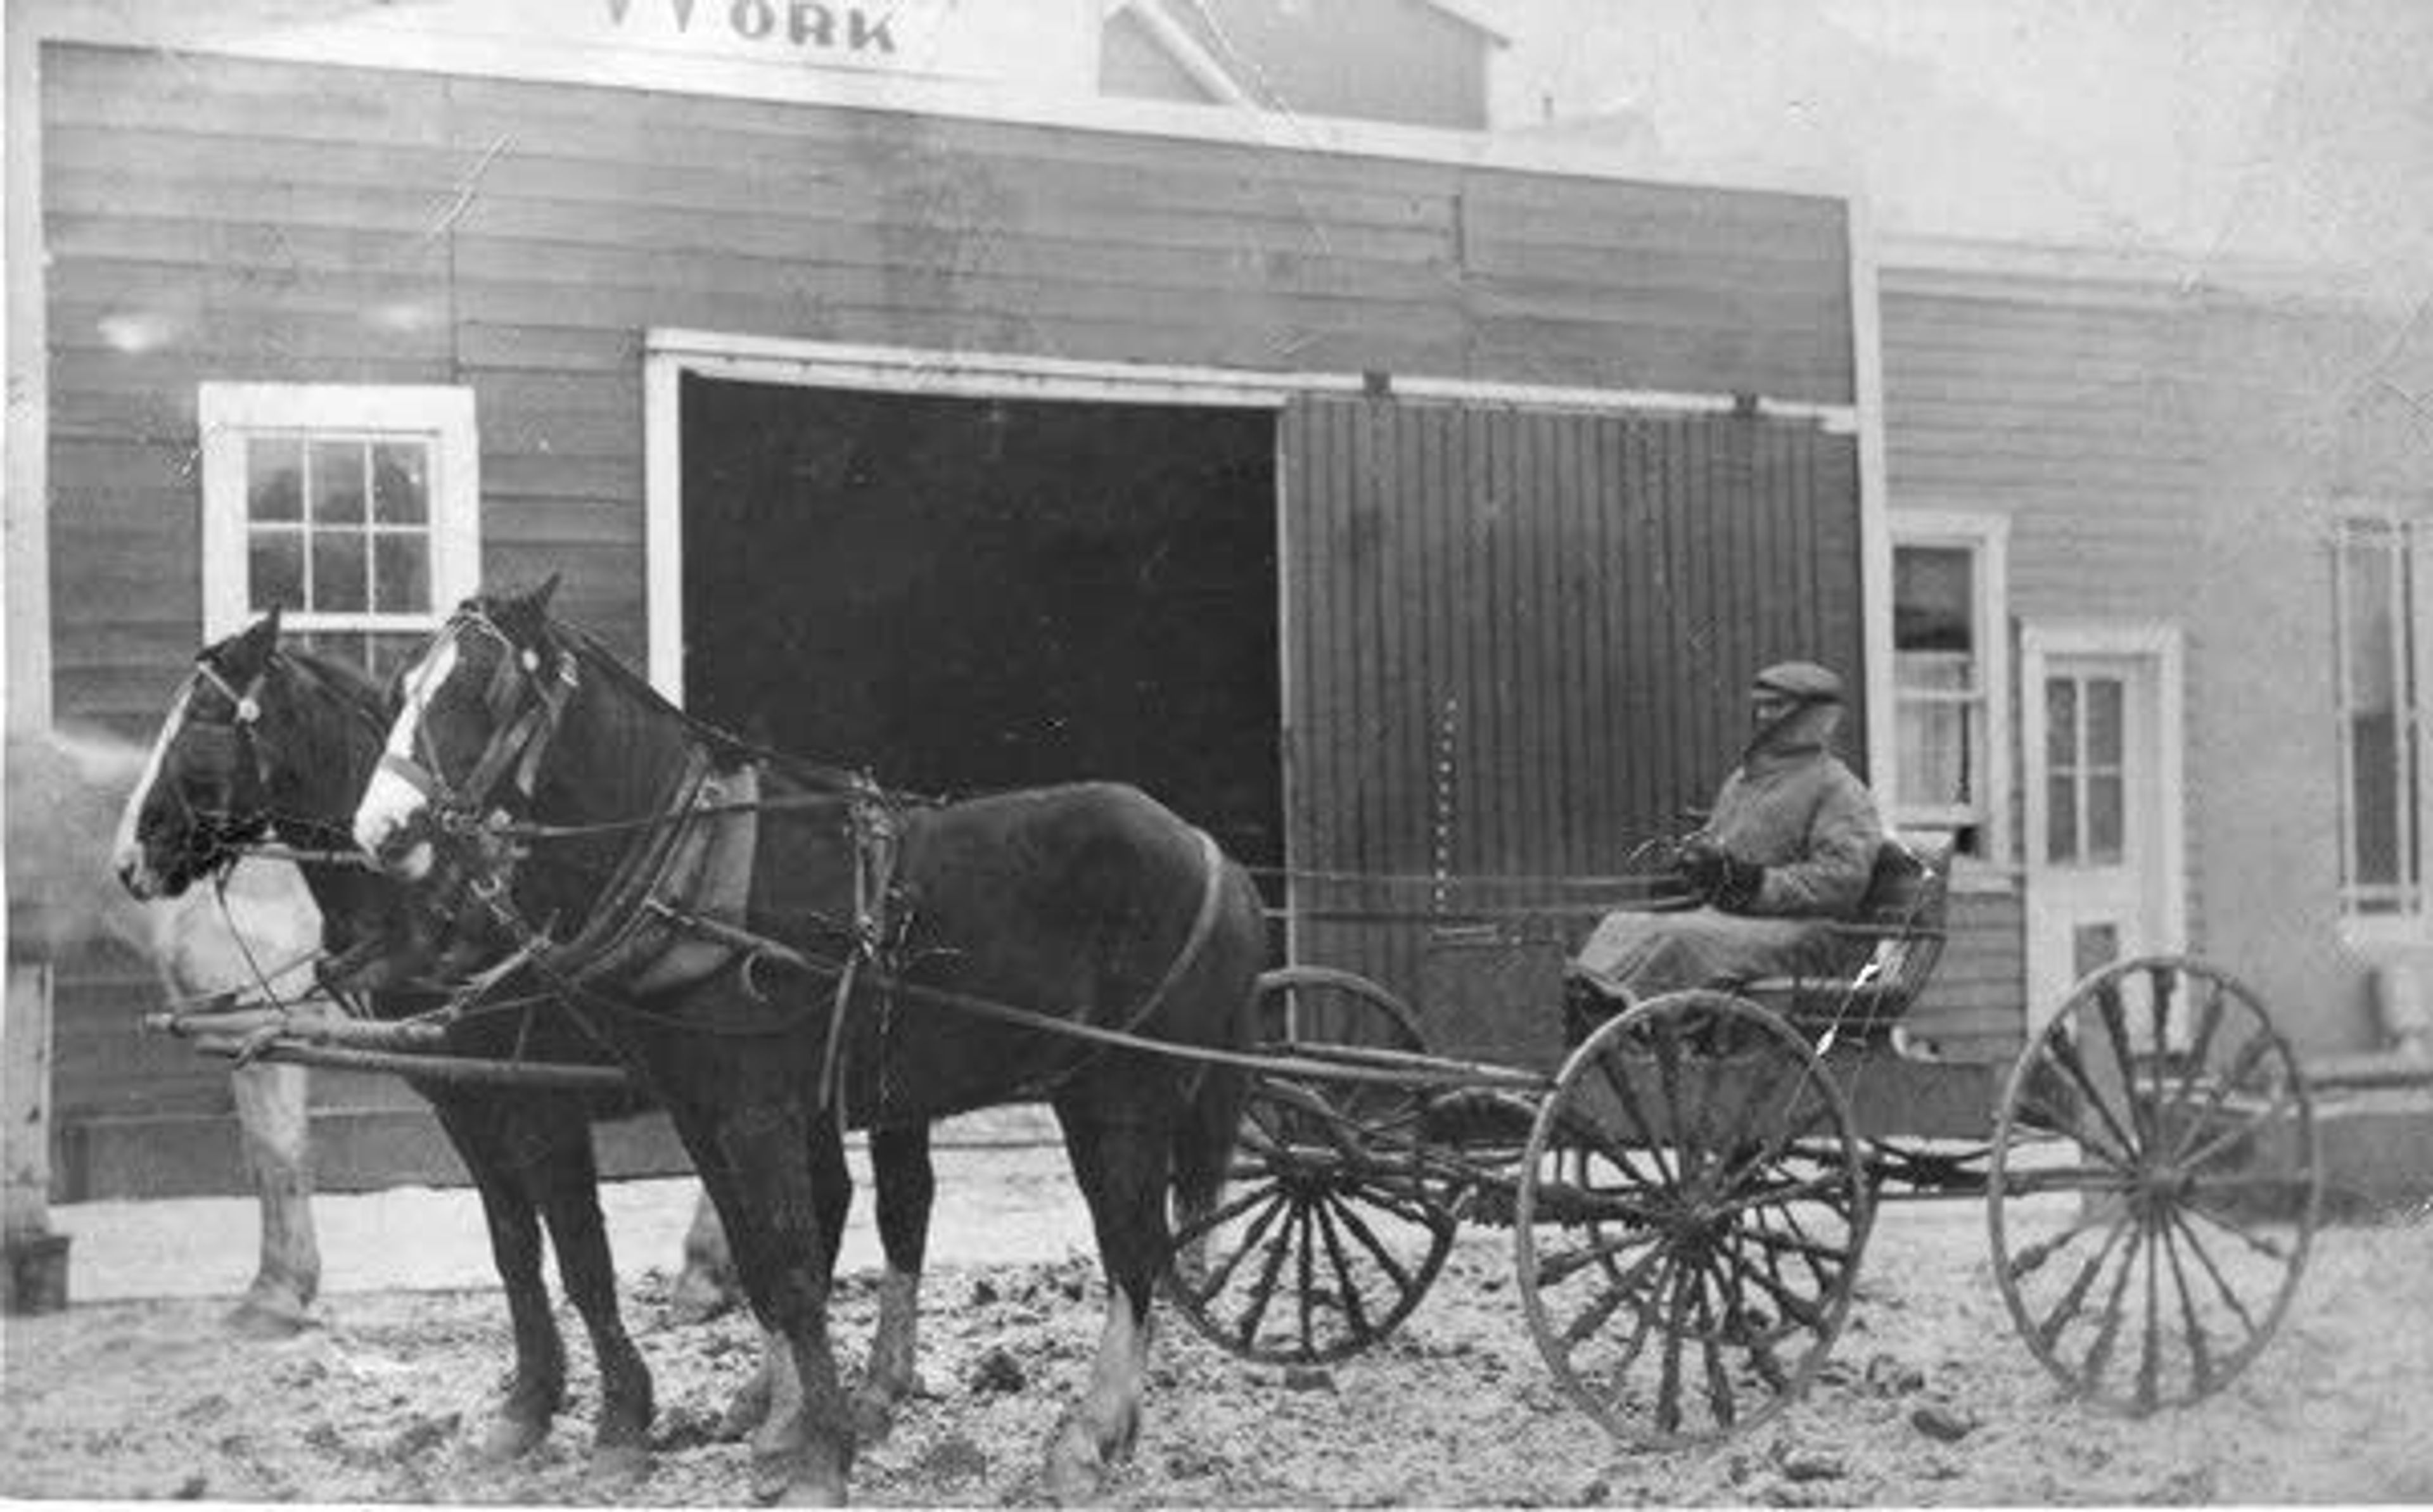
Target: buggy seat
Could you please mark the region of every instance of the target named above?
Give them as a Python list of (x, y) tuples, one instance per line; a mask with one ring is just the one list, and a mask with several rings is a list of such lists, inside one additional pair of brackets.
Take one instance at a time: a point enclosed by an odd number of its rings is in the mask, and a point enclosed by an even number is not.
[(1940, 956), (1947, 934), (1948, 851), (1943, 850), (1921, 856), (1897, 840), (1887, 839), (1880, 849), (1866, 892), (1853, 919), (1830, 926), (1844, 943), (1842, 962), (1831, 975), (1765, 977), (1744, 983), (1736, 990), (1805, 1029), (1867, 1034), (1883, 1031), (1905, 1015), (1921, 994)]

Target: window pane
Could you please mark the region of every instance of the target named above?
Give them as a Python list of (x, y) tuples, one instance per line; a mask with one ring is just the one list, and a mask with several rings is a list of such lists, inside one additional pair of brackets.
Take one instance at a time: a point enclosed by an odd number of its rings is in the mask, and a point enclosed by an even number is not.
[(1895, 552), (1895, 643), (1897, 651), (1972, 652), (1973, 648), (1974, 577), (1971, 550), (1955, 547), (1900, 547)]
[(2077, 826), (2077, 787), (2068, 776), (2056, 775), (2047, 778), (2046, 858), (2052, 863), (2068, 863), (2078, 859)]
[(367, 608), (365, 537), (354, 532), (315, 532), (312, 548), (312, 608), (325, 612), (360, 612)]
[(254, 436), (247, 440), (247, 479), (248, 518), (256, 521), (290, 521), (301, 518), (302, 466), (302, 444), (299, 438)]
[(305, 608), (303, 576), (302, 532), (296, 530), (257, 530), (248, 534), (247, 605), (250, 612), (261, 612), (275, 605), (289, 609)]
[(429, 448), (423, 443), (378, 443), (372, 449), (373, 490), (373, 518), (385, 523), (418, 523), (428, 518), (429, 467)]
[(385, 684), (413, 661), (428, 641), (429, 637), (413, 633), (391, 632), (369, 634), (366, 638), (368, 643), (367, 670), (376, 680)]
[(2119, 930), (2115, 923), (2095, 923), (2076, 926), (2072, 931), (2073, 975), (2082, 977), (2117, 960), (2119, 956)]
[(2116, 774), (2090, 778), (2086, 783), (2087, 860), (2093, 864), (2118, 864), (2123, 858), (2124, 780)]
[(1955, 806), (1973, 802), (1970, 739), (1973, 705), (1939, 703), (1903, 703), (1897, 716), (1899, 803), (1911, 805)]
[(2085, 686), (2085, 714), (2087, 724), (2087, 765), (2093, 769), (2118, 771), (2123, 764), (2123, 685), (2118, 678), (2090, 679)]
[(429, 609), (428, 540), (422, 534), (381, 532), (373, 536), (374, 587), (373, 608), (384, 612), (420, 613)]
[(317, 523), (359, 523), (365, 517), (365, 446), (359, 442), (315, 441), (311, 444), (309, 476), (313, 519)]
[(2352, 722), (2352, 804), (2356, 873), (2352, 881), (2387, 884), (2398, 880), (2397, 765), (2392, 758), (2394, 721), (2387, 711), (2358, 715)]
[(2077, 686), (2067, 678), (2049, 678), (2046, 685), (2047, 747), (2046, 757), (2049, 768), (2057, 773), (2072, 773), (2077, 767)]
[(1896, 655), (1897, 687), (1908, 690), (1966, 692), (1974, 688), (1974, 658), (1967, 655), (1945, 653), (1901, 652)]
[(2391, 616), (2393, 557), (2388, 529), (2361, 525), (2355, 530), (2344, 552), (2343, 637), (2348, 676), (2348, 700), (2353, 710), (2391, 708), (2398, 653)]

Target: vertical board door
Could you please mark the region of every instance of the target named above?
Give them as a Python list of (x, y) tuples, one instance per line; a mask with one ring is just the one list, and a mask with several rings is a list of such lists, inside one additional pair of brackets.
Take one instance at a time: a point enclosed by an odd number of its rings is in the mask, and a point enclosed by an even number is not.
[[(1281, 432), (1289, 908), (1294, 959), (1363, 972), (1414, 1003), (1434, 1049), (1549, 1068), (1559, 1054), (1559, 967), (1605, 907), (1632, 892), (1646, 842), (1683, 830), (1685, 808), (1704, 806), (1738, 753), (1748, 674), (1766, 661), (1799, 655), (1838, 667), (1857, 688), (1863, 666), (1860, 506), (1855, 441), (1806, 423), (1755, 417), (1590, 414), (1367, 398), (1305, 397), (1288, 406)], [(1860, 766), (1866, 709), (1855, 697), (1841, 745)]]

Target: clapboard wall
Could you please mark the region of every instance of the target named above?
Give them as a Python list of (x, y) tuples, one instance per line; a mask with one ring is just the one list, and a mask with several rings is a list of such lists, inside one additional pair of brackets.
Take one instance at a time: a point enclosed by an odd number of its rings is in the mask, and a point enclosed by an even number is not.
[[(201, 631), (196, 387), (205, 382), (457, 383), (475, 391), (482, 453), (484, 575), (502, 582), (563, 570), (562, 606), (638, 661), (645, 645), (642, 349), (652, 327), (1084, 359), (1756, 396), (1829, 405), (1853, 401), (1847, 229), (1839, 200), (1662, 186), (1123, 132), (75, 44), (49, 44), (40, 56), (49, 365), (53, 650), (58, 714), (138, 734), (156, 721)], [(70, 986), (60, 1026), (60, 1108), (141, 1105), (151, 1062), (128, 1055), (126, 1014)]]

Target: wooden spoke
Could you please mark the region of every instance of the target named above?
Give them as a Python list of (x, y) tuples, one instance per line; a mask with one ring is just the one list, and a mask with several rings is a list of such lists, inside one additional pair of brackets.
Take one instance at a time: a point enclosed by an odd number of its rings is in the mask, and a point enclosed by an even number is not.
[[(1229, 1189), (1208, 1214), (1183, 1226), (1168, 1295), (1194, 1329), (1229, 1351), (1268, 1363), (1318, 1363), (1355, 1354), (1402, 1324), (1435, 1280), (1450, 1251), (1456, 1223), (1441, 1197), (1450, 1195), (1418, 1146), (1425, 1103), (1411, 1086), (1308, 1076), (1255, 1078), (1230, 1172)], [(1349, 1065), (1364, 1051), (1420, 1056), (1427, 1049), (1410, 1014), (1391, 994), (1350, 973), (1293, 967), (1263, 977), (1258, 1011), (1265, 1043), (1338, 1046)], [(1185, 1246), (1205, 1257), (1187, 1268), (1180, 1263)]]
[[(1841, 1329), (1867, 1226), (1868, 1196), (1853, 1121), (1837, 1084), (1822, 1075), (1809, 1044), (1763, 1008), (1723, 994), (1698, 992), (1656, 998), (1606, 1022), (1572, 1054), (1534, 1123), (1516, 1194), (1516, 1242), (1523, 1305), (1541, 1353), (1568, 1394), (1619, 1438), (1652, 1447), (1709, 1441), (1778, 1415), (1809, 1386)], [(1580, 1125), (1593, 1125), (1600, 1145), (1592, 1170), (1577, 1155)]]
[(1542, 1285), (1554, 1285), (1569, 1280), (1575, 1272), (1591, 1265), (1607, 1265), (1621, 1255), (1660, 1241), (1659, 1234), (1644, 1231), (1629, 1231), (1612, 1238), (1601, 1233), (1592, 1234), (1587, 1243), (1577, 1249), (1567, 1253), (1545, 1255), (1540, 1260), (1539, 1280)]
[[(2287, 1314), (2319, 1215), (2322, 1171), (2310, 1096), (2293, 1054), (2251, 990), (2214, 967), (2184, 957), (2151, 957), (2107, 968), (2078, 987), (2023, 1053), (2006, 1089), (1987, 1189), (1996, 1278), (2023, 1338), (2051, 1374), (2075, 1393), (2133, 1415), (2193, 1402), (2220, 1390), (2252, 1362)], [(2053, 1161), (2051, 1144), (2018, 1140), (2042, 1115), (2028, 1089), (2058, 1079), (2095, 1105), (2095, 1117), (2060, 1121), (2081, 1144), (2082, 1159)], [(2115, 1063), (2099, 1069), (2082, 1051), (2090, 1045)], [(2141, 990), (2145, 1011), (2130, 1011)]]

